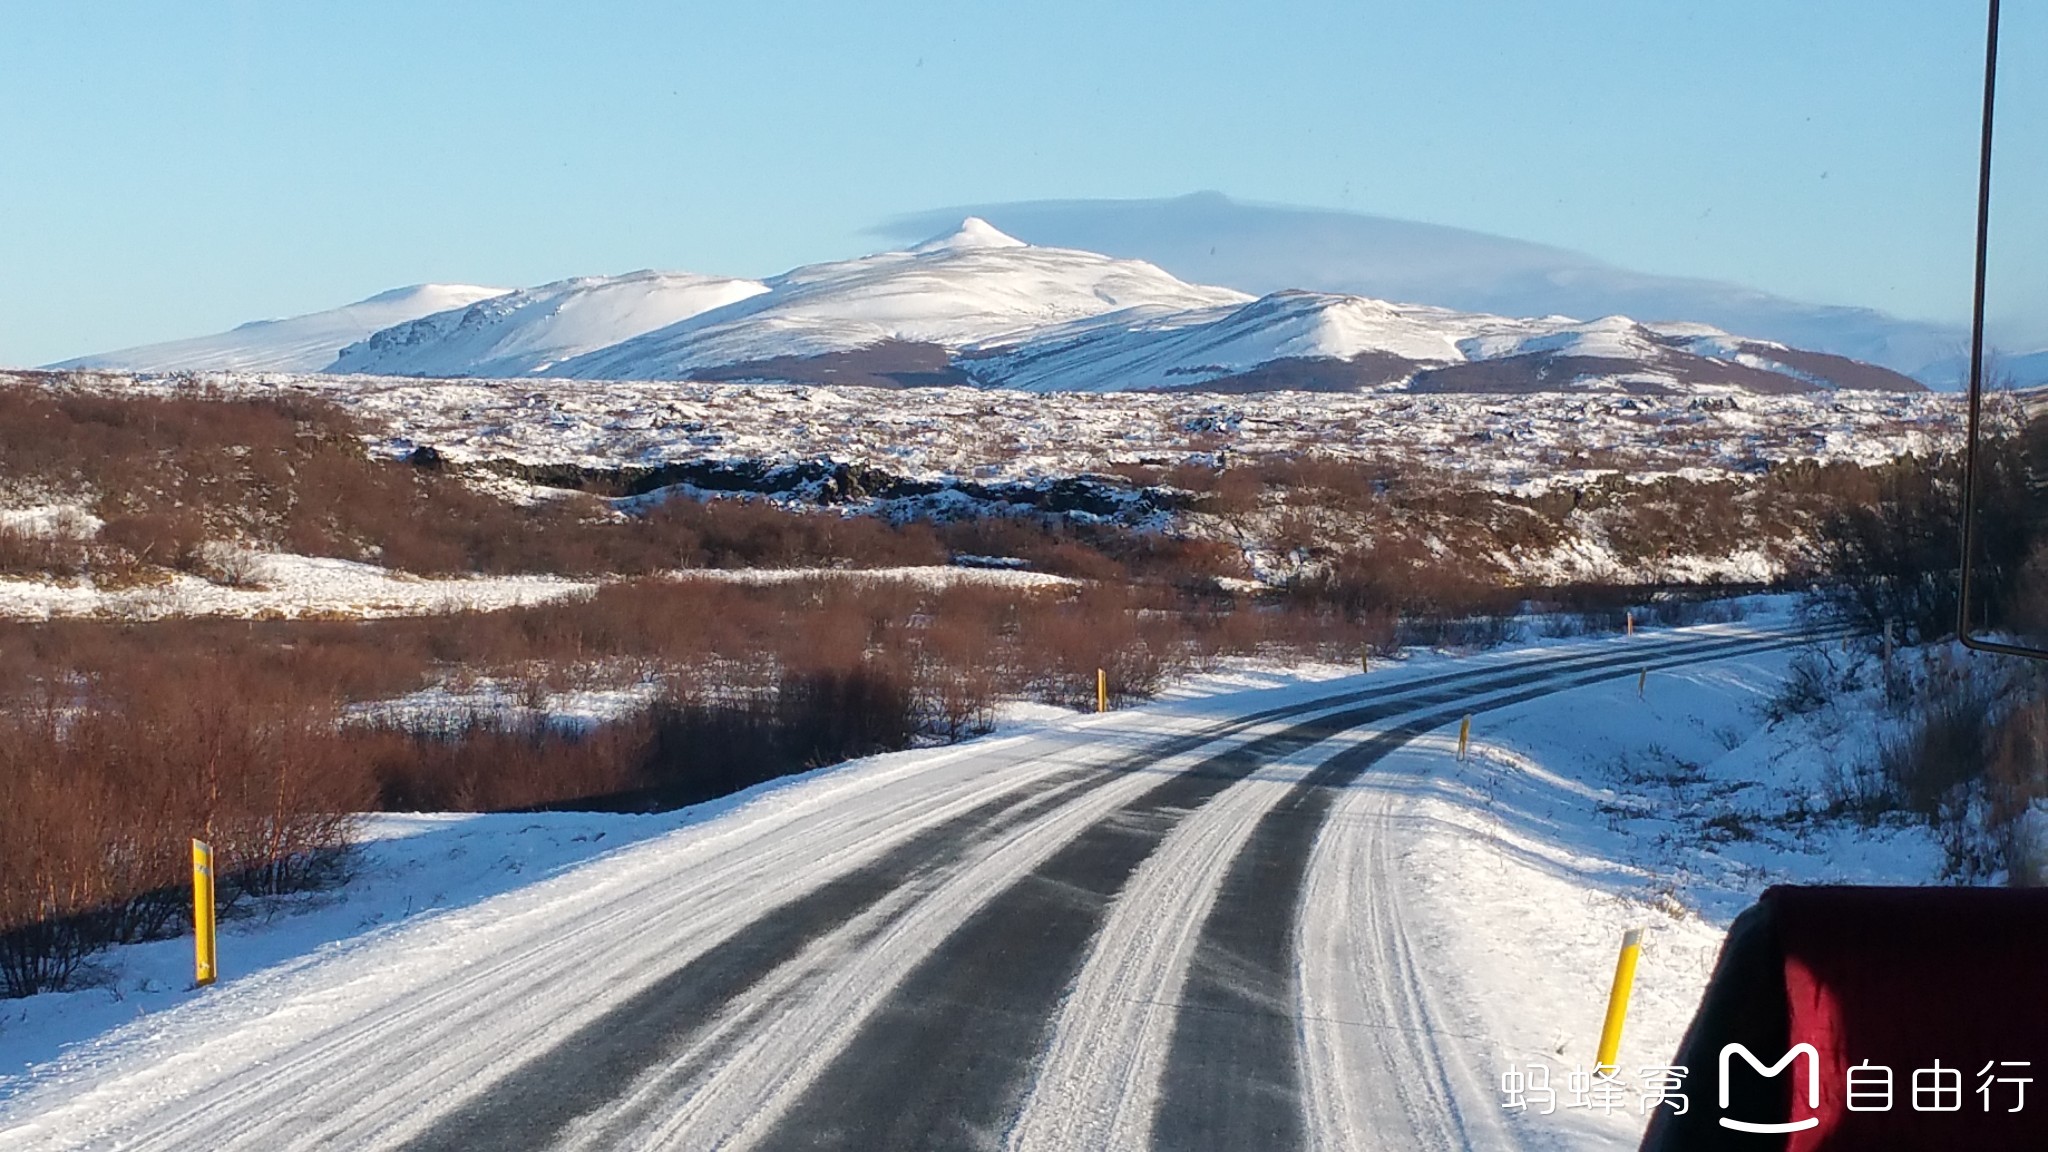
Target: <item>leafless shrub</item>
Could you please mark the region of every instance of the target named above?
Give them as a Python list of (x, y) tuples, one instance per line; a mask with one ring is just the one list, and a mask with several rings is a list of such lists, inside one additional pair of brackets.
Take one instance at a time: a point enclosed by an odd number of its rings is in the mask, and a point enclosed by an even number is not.
[(1839, 660), (1824, 647), (1806, 647), (1796, 652), (1788, 663), (1786, 678), (1777, 691), (1764, 705), (1764, 715), (1773, 723), (1818, 712), (1861, 686), (1856, 665), (1845, 659)]
[(268, 566), (260, 555), (251, 550), (221, 541), (208, 541), (195, 548), (191, 567), (194, 573), (215, 584), (238, 589), (262, 589), (269, 578)]

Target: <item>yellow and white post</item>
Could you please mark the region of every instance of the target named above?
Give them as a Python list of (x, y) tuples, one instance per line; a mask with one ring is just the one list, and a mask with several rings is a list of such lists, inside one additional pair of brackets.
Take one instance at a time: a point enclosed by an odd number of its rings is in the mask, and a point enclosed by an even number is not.
[(1642, 928), (1631, 928), (1626, 932), (1616, 967), (1596, 1058), (1596, 1071), (1611, 1074), (1616, 1070), (1619, 1047), (1641, 946)]
[(1103, 713), (1109, 712), (1109, 693), (1105, 669), (1098, 668), (1097, 681), (1097, 713)]
[(1632, 610), (1627, 610), (1625, 617), (1625, 635), (1632, 637), (1635, 633), (1635, 618)]
[(1462, 762), (1466, 759), (1470, 740), (1472, 720), (1472, 716), (1468, 714), (1463, 717), (1460, 725), (1457, 748), (1457, 759)]
[(195, 838), (192, 842), (192, 861), (195, 938), (195, 982), (202, 986), (213, 984), (217, 975), (216, 900), (213, 849), (206, 843)]

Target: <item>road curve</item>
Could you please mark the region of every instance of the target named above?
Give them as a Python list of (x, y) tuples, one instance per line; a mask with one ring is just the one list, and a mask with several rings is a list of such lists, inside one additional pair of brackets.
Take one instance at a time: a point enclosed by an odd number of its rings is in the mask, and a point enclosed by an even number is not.
[[(371, 955), (360, 978), (303, 997), (318, 1027), (285, 1030), (254, 1015), (234, 1019), (188, 1059), (211, 1060), (217, 1083), (175, 1065), (122, 1068), (0, 1107), (0, 1140), (11, 1147), (515, 1149), (702, 1148), (816, 1149), (1311, 1148), (1330, 1083), (1301, 1028), (1300, 922), (1333, 805), (1393, 750), (1458, 718), (1606, 679), (1806, 642), (1793, 634), (1703, 628), (1335, 681), (1275, 705), (1249, 695), (1239, 712), (1149, 708), (933, 754), (901, 758), (606, 858), (600, 882), (551, 886), (506, 909), (477, 908), (474, 928), (412, 960), (399, 986), (376, 983)], [(1366, 1010), (1381, 1014), (1405, 1096), (1361, 1103), (1385, 1148), (1450, 1148), (1477, 1144), (1494, 1118), (1470, 1113), (1430, 1038), (1434, 1021), (1408, 960), (1396, 902), (1374, 903)]]

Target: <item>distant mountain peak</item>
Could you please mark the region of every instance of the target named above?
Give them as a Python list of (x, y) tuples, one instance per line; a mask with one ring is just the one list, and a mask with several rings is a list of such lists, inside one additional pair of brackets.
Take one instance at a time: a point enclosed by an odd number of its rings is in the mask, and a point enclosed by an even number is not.
[(419, 283), (385, 290), (360, 300), (356, 304), (386, 304), (417, 303), (445, 308), (450, 299), (475, 300), (505, 293), (508, 289), (483, 287), (472, 285), (444, 283)]
[(967, 216), (957, 229), (917, 244), (911, 251), (919, 253), (1026, 247), (1026, 243), (1005, 233), (978, 216)]

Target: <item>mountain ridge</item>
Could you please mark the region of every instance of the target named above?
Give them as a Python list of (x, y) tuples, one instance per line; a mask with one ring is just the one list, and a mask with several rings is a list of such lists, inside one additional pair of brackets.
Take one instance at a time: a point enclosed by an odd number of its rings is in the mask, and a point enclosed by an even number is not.
[(1213, 191), (1161, 199), (1028, 201), (954, 206), (900, 215), (872, 227), (871, 234), (896, 243), (974, 214), (1031, 243), (1078, 247), (1152, 262), (1179, 276), (1262, 295), (1285, 288), (1319, 290), (1504, 315), (1632, 316), (1649, 322), (1694, 321), (1767, 340), (1865, 360), (1946, 388), (1956, 385), (1950, 360), (1969, 343), (1966, 327), (1897, 318), (1871, 308), (1806, 303), (1726, 282), (1632, 271), (1571, 250), (1468, 229), (1347, 211), (1241, 201)]
[(509, 289), (460, 284), (426, 283), (390, 289), (337, 308), (285, 318), (249, 321), (225, 332), (83, 356), (47, 365), (54, 370), (74, 369), (163, 372), (199, 370), (317, 372), (331, 364), (342, 348), (391, 326), (502, 295)]
[[(1256, 296), (1230, 288), (1188, 282), (1147, 261), (1025, 242), (972, 215), (936, 235), (899, 249), (803, 266), (759, 280), (646, 270), (615, 276), (577, 277), (517, 290), (462, 289), (457, 305), (382, 327), (342, 347), (320, 368), (333, 373), (422, 377), (744, 381), (884, 386), (971, 385), (1027, 391), (1245, 390), (1596, 391), (1661, 394), (1808, 391), (1835, 388), (1918, 390), (1921, 384), (1888, 368), (1695, 323), (1643, 323), (1624, 315), (1518, 317), (1291, 287)], [(218, 367), (238, 368), (261, 358), (249, 348), (278, 331), (331, 333), (343, 316), (359, 324), (366, 309), (407, 310), (421, 303), (421, 290), (402, 290), (340, 309), (185, 343), (226, 350)]]

